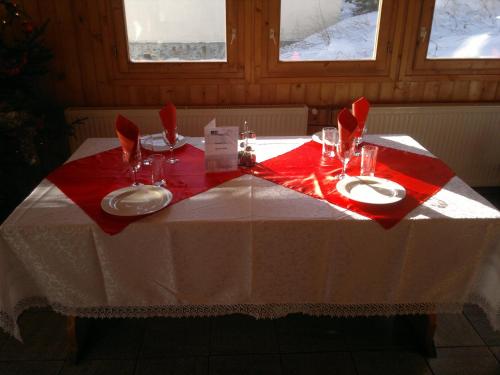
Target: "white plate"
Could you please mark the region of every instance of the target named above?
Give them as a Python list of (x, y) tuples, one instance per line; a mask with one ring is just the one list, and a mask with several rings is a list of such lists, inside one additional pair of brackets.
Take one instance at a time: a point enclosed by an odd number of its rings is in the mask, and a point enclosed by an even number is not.
[(314, 133), (312, 136), (312, 140), (315, 142), (322, 144), (322, 131), (321, 131)]
[[(162, 134), (158, 133), (153, 135), (152, 137), (145, 137), (141, 140), (141, 144), (143, 148), (148, 150), (161, 152), (170, 150), (169, 146), (165, 140)], [(179, 134), (178, 139), (173, 149), (177, 149), (183, 146), (187, 143), (187, 139), (183, 136)]]
[(148, 214), (159, 210), (165, 207), (171, 202), (173, 195), (170, 191), (162, 187), (149, 185), (141, 185), (137, 186), (131, 186), (119, 189), (112, 192), (105, 196), (101, 202), (101, 208), (107, 213), (118, 216), (134, 216)]
[(377, 205), (382, 205), (393, 204), (400, 201), (405, 198), (406, 192), (404, 187), (392, 181), (382, 178), (367, 176), (348, 176), (338, 182), (336, 187), (338, 192), (342, 195), (352, 200), (363, 203)]

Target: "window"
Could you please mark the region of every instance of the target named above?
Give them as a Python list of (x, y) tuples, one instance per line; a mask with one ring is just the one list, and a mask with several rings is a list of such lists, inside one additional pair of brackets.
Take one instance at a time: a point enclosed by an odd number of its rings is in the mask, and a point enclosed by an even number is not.
[(353, 79), (376, 81), (425, 80), (432, 76), (442, 80), (451, 76), (462, 78), (498, 79), (500, 72), (500, 0), (303, 0), (107, 0), (99, 4), (105, 32), (114, 36), (103, 40), (107, 44), (105, 60), (112, 79), (131, 80), (131, 84), (149, 79), (152, 72), (157, 80), (192, 80), (214, 83), (219, 79), (230, 79), (235, 83), (251, 82), (259, 84), (288, 82), (347, 82)]
[(281, 0), (280, 21), (280, 61), (331, 61), (354, 60), (374, 60), (376, 56), (376, 44), (379, 21), (379, 0), (347, 0), (341, 1), (321, 0), (313, 2), (305, 2), (298, 0)]
[(333, 79), (338, 80), (361, 76), (386, 77), (394, 73), (392, 69), (395, 65), (391, 63), (395, 40), (395, 30), (403, 21), (397, 16), (404, 8), (401, 0), (317, 0), (313, 1), (291, 0), (268, 0), (263, 3), (262, 43), (263, 49), (262, 58), (263, 78), (317, 77), (323, 80)]
[(134, 62), (190, 62), (227, 61), (226, 44), (226, 5), (224, 0), (124, 0), (128, 41), (129, 59)]
[(249, 12), (248, 2), (239, 0), (108, 0), (100, 7), (102, 14), (111, 14), (111, 22), (104, 24), (105, 32), (114, 34), (113, 43), (109, 48), (110, 53), (107, 59), (113, 80), (147, 80), (153, 73), (157, 80), (205, 79), (214, 81), (221, 78), (244, 79), (245, 73), (245, 32), (248, 28), (245, 12)]
[(436, 0), (433, 16), (431, 31), (427, 54), (427, 59), (454, 58), (500, 58), (500, 1), (496, 0)]
[(404, 50), (407, 65), (405, 73), (410, 76), (423, 79), (431, 75), (452, 75), (464, 77), (474, 76), (478, 78), (482, 76), (487, 77), (500, 74), (500, 0), (423, 0), (421, 4), (417, 2), (411, 3), (409, 14), (416, 14), (421, 16), (408, 26), (408, 36)]

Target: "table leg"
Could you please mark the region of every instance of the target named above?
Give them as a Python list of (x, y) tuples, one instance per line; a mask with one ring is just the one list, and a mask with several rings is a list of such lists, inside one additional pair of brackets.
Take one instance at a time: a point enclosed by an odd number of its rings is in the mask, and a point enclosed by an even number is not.
[(411, 326), (412, 326), (421, 351), (423, 355), (430, 358), (434, 358), (437, 356), (436, 349), (434, 342), (434, 335), (436, 330), (437, 320), (437, 314), (429, 314), (427, 315), (421, 315), (411, 316), (410, 319)]
[(66, 319), (67, 343), (67, 359), (73, 363), (77, 363), (78, 353), (78, 343), (76, 329), (76, 317), (72, 316), (68, 316)]
[(68, 316), (66, 321), (67, 341), (67, 357), (69, 361), (76, 364), (81, 356), (86, 337), (89, 331), (90, 319), (79, 319), (73, 316)]

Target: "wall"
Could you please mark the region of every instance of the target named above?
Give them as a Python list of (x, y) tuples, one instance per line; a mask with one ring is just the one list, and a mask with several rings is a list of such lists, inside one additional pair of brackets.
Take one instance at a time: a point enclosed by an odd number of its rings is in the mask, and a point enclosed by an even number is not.
[[(235, 80), (226, 78), (215, 81), (170, 79), (158, 81), (153, 73), (146, 75), (141, 79), (114, 81), (106, 69), (106, 58), (104, 52), (108, 45), (101, 26), (110, 20), (111, 15), (106, 14), (105, 0), (25, 0), (24, 4), (36, 21), (50, 18), (46, 41), (54, 50), (56, 57), (45, 87), (65, 106), (158, 106), (170, 99), (177, 105), (276, 105), (297, 103), (312, 106), (341, 106), (349, 104), (353, 98), (364, 95), (374, 103), (422, 103), (445, 102), (463, 103), (500, 101), (500, 91), (499, 76), (492, 76), (486, 79), (467, 76), (457, 79), (445, 75), (413, 79), (403, 78), (402, 67), (408, 65), (404, 58), (406, 45), (401, 43), (395, 52), (394, 74), (389, 77), (378, 77), (347, 80), (337, 79), (324, 80), (320, 77), (294, 78), (274, 80), (260, 80), (259, 75), (259, 60), (257, 55), (262, 49), (259, 40), (248, 39), (250, 52), (245, 54), (248, 69), (243, 79)], [(251, 20), (246, 31), (249, 37), (258, 32)], [(404, 22), (411, 22), (412, 12), (408, 11)], [(240, 0), (250, 2), (253, 7), (257, 0)], [(113, 2), (121, 0), (106, 0)]]

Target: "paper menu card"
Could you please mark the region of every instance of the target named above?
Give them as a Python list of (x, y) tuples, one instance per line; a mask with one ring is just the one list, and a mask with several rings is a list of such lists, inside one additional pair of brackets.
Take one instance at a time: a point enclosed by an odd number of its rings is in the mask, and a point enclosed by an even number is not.
[(215, 119), (213, 119), (204, 127), (205, 145), (205, 164), (206, 172), (220, 172), (238, 170), (238, 161), (237, 146), (239, 131), (239, 127), (217, 127)]

